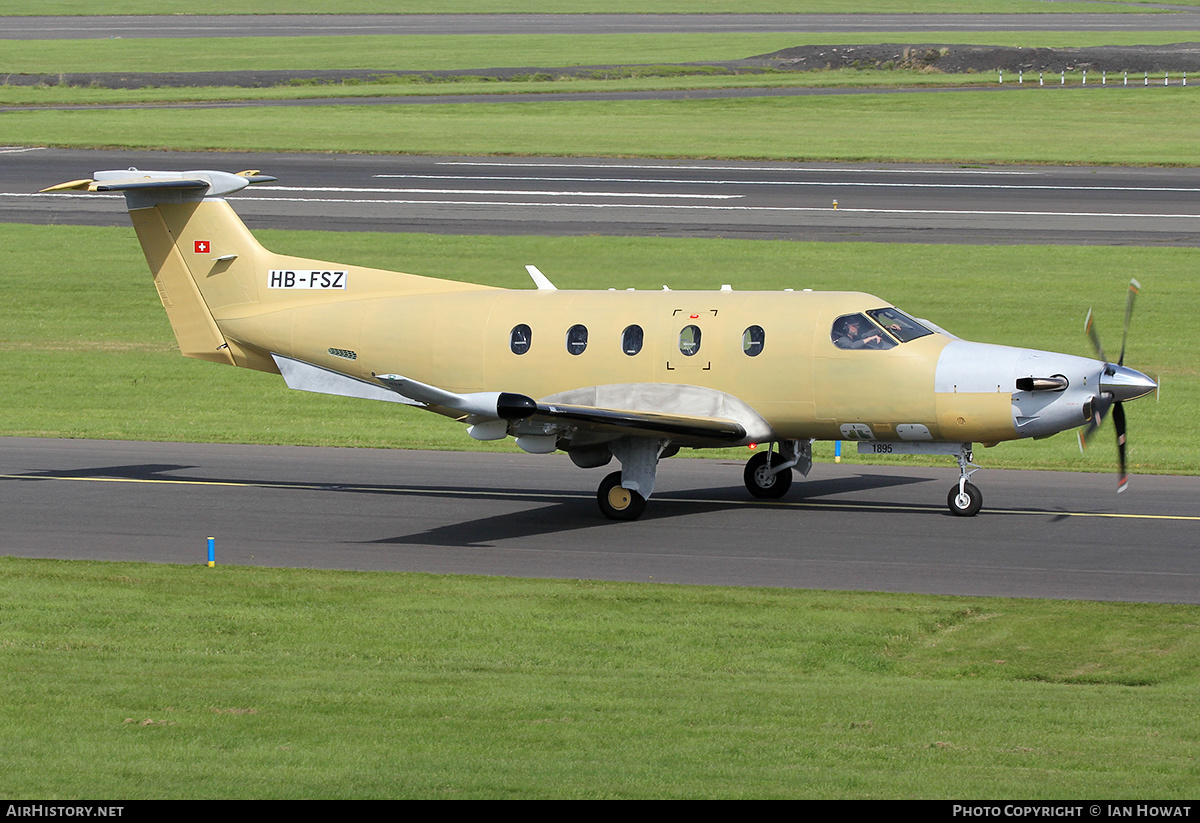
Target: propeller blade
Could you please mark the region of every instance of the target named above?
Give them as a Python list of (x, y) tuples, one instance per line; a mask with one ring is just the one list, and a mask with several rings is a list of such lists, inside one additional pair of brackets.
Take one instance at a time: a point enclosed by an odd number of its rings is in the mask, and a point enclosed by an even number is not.
[(1100, 360), (1108, 362), (1097, 332), (1095, 326), (1092, 309), (1089, 309), (1085, 322), (1085, 329)]
[(1122, 403), (1116, 402), (1113, 409), (1113, 417), (1117, 440), (1119, 463), (1118, 493), (1125, 491), (1128, 485), (1128, 475), (1126, 467), (1126, 420)]
[(1120, 354), (1118, 361), (1118, 365), (1123, 365), (1126, 347), (1126, 342), (1131, 321), (1131, 317), (1135, 299), (1140, 289), (1140, 283), (1135, 279), (1131, 279), (1128, 290), (1123, 333)]
[(1091, 418), (1085, 429), (1079, 433), (1079, 443), (1081, 452), (1085, 449), (1093, 435), (1100, 427), (1112, 404), (1112, 395), (1101, 394), (1093, 398), (1091, 402)]

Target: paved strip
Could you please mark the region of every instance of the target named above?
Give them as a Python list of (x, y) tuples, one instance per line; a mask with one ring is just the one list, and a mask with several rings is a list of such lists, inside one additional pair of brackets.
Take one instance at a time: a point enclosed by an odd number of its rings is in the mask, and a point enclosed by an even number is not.
[(0, 219), (7, 221), (128, 225), (120, 196), (37, 194), (37, 189), (104, 168), (260, 168), (280, 178), (279, 185), (250, 188), (230, 199), (251, 227), (549, 235), (577, 234), (711, 236), (794, 239), (990, 243), (1075, 243), (1200, 245), (1200, 169), (1154, 169), (1023, 167), (970, 168), (914, 165), (600, 161), (551, 158), (491, 159), (340, 155), (171, 153), (65, 150), (28, 151), (12, 147), (0, 150)]
[(741, 484), (741, 462), (671, 459), (660, 467), (658, 491), (641, 520), (628, 524), (603, 520), (594, 501), (594, 488), (605, 471), (580, 471), (562, 456), (0, 438), (0, 552), (20, 556), (204, 563), (206, 536), (216, 536), (218, 563), (767, 586), (1200, 603), (1200, 554), (1193, 549), (1200, 530), (1200, 478), (1136, 476), (1127, 495), (1116, 495), (1113, 475), (985, 470), (974, 477), (985, 494), (985, 509), (977, 518), (953, 518), (942, 506), (956, 469), (819, 464), (780, 505), (749, 500)]
[[(366, 492), (379, 494), (414, 495), (495, 496), (494, 491), (449, 490), (396, 486), (368, 486), (265, 482), (89, 476), (75, 474), (65, 475), (40, 472), (35, 474), (0, 475), (0, 480), (51, 480), (78, 482), (150, 484), (320, 491)], [(715, 497), (692, 497), (674, 496), (663, 500), (664, 506), (674, 503), (720, 505), (735, 505), (777, 508), (854, 510), (880, 512), (904, 512), (925, 511), (941, 513), (945, 510), (939, 506), (925, 506), (823, 502), (748, 499), (736, 501)], [(1080, 511), (1058, 511), (1056, 517), (1079, 517), (1125, 519), (1156, 521), (1183, 521), (1200, 522), (1200, 515), (1189, 515)], [(594, 495), (582, 492), (524, 492), (505, 489), (504, 495), (513, 499), (536, 499), (550, 501), (570, 499), (592, 499)], [(1022, 516), (1045, 517), (1046, 511), (1042, 509), (1005, 509), (991, 513)]]
[(1080, 31), (1167, 31), (1200, 30), (1200, 14), (1194, 8), (1182, 7), (1170, 14), (1074, 13), (1018, 14), (526, 14), (320, 15), (140, 16), (132, 15), (57, 17), (6, 17), (0, 29), (0, 39), (72, 39), (242, 37), (325, 37), (363, 35), (470, 35), (549, 34), (871, 32)]

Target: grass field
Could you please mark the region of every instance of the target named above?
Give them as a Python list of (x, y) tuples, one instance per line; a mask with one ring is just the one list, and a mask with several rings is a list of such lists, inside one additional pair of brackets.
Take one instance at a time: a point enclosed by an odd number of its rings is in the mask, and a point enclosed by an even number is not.
[[(1175, 434), (1195, 427), (1200, 406), (1200, 380), (1191, 339), (1175, 334), (1179, 318), (1200, 313), (1200, 297), (1195, 288), (1196, 252), (1189, 249), (1006, 246), (994, 247), (583, 237), (573, 238), (495, 237), (263, 231), (258, 234), (270, 248), (305, 256), (528, 289), (523, 264), (534, 261), (563, 288), (636, 288), (714, 289), (727, 282), (739, 289), (856, 289), (875, 293), (968, 339), (1090, 355), (1082, 321), (1088, 307), (1095, 305), (1103, 338), (1118, 346), (1126, 282), (1135, 273), (1143, 285), (1126, 362), (1164, 381), (1164, 397), (1130, 404), (1131, 466), (1135, 472), (1180, 473), (1200, 472), (1200, 447)], [(11, 300), (0, 333), (1, 434), (9, 435), (453, 449), (514, 447), (509, 444), (480, 444), (467, 438), (458, 424), (404, 407), (288, 391), (277, 377), (180, 358), (131, 229), (0, 225), (0, 288)], [(1081, 456), (1071, 433), (1046, 441), (1011, 443), (976, 454), (985, 466), (1111, 471), (1114, 451), (1106, 435)], [(87, 374), (87, 392), (63, 391)], [(829, 458), (833, 446), (819, 443), (818, 458)]]
[(5, 140), (8, 144), (258, 151), (331, 151), (373, 153), (688, 157), (1017, 163), (1194, 165), (1200, 162), (1200, 106), (1194, 105), (1199, 88), (1059, 89), (1029, 87), (1024, 90), (708, 100), (581, 102), (566, 104), (546, 102), (413, 106), (329, 106), (208, 110), (22, 111), (5, 114)]
[(529, 66), (634, 65), (744, 59), (789, 47), (814, 44), (947, 43), (1051, 48), (1108, 45), (1168, 44), (1196, 40), (1196, 31), (1107, 32), (961, 31), (853, 33), (683, 33), (564, 35), (542, 34), (502, 35), (441, 35), (301, 37), (57, 40), (0, 40), (0, 66), (5, 74), (51, 74), (63, 72), (176, 72), (284, 69), (353, 69), (429, 71)]
[[(306, 14), (350, 14), (439, 13), (443, 14), (548, 13), (846, 13), (846, 4), (837, 0), (624, 0), (609, 0), (599, 7), (594, 0), (405, 0), (401, 8), (387, 0), (329, 0), (317, 6), (305, 0), (251, 0), (247, 3), (228, 0), (210, 0), (201, 11), (184, 0), (107, 0), (100, 11), (96, 4), (82, 0), (8, 0), (4, 9), (5, 15), (88, 15), (147, 14), (151, 15)], [(1102, 11), (1108, 13), (1157, 11), (1151, 7), (1139, 10), (1138, 5), (1149, 0), (1133, 0), (1127, 4), (1076, 2), (1055, 3), (1051, 8), (1036, 0), (868, 0), (860, 0), (852, 8), (855, 13), (901, 13), (917, 11), (927, 13), (1058, 13)], [(1173, 5), (1196, 5), (1200, 0), (1180, 0)]]
[(40, 561), (0, 558), (0, 668), (0, 795), (9, 798), (750, 798), (1194, 798), (1200, 775), (1194, 754), (1200, 730), (1195, 704), (1200, 607), (1109, 604), (266, 569)]

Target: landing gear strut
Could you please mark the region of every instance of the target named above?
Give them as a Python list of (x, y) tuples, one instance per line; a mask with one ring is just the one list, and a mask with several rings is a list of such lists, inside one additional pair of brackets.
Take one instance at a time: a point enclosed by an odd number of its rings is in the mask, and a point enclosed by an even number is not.
[(981, 510), (983, 499), (981, 491), (967, 480), (980, 468), (972, 462), (972, 456), (971, 444), (964, 444), (957, 457), (960, 470), (960, 478), (958, 484), (952, 487), (948, 494), (947, 501), (950, 512), (957, 516), (969, 517), (975, 515)]
[(609, 443), (609, 449), (622, 465), (622, 471), (614, 472), (605, 477), (598, 489), (597, 501), (603, 516), (613, 520), (632, 521), (640, 517), (645, 509), (647, 500), (654, 491), (657, 464), (661, 455), (668, 452), (669, 442), (626, 437)]

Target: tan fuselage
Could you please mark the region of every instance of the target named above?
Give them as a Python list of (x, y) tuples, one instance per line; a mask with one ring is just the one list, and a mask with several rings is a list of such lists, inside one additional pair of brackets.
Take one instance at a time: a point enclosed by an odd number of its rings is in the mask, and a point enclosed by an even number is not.
[[(846, 424), (866, 424), (876, 440), (900, 439), (897, 428), (923, 427), (933, 440), (994, 442), (1014, 438), (1011, 385), (992, 391), (934, 391), (939, 356), (952, 338), (935, 333), (886, 350), (845, 350), (834, 346), (830, 329), (838, 317), (888, 305), (872, 295), (850, 292), (741, 292), (509, 290), (277, 255), (260, 247), (223, 200), (207, 200), (130, 211), (184, 354), (274, 372), (272, 352), (368, 381), (376, 374), (399, 374), (458, 393), (505, 391), (542, 399), (586, 387), (625, 384), (687, 384), (734, 394), (766, 419), (779, 439), (846, 439)], [(271, 287), (288, 272), (329, 272), (328, 283), (340, 275), (340, 288)], [(623, 332), (633, 324), (643, 329), (643, 345), (636, 355), (623, 352)], [(689, 356), (681, 348), (681, 331), (690, 325), (701, 329), (700, 347)], [(742, 336), (751, 325), (763, 329), (761, 352), (747, 355)], [(569, 328), (586, 327), (587, 346), (575, 354), (566, 345)], [(530, 327), (527, 352), (514, 354), (510, 336), (518, 325)]]

